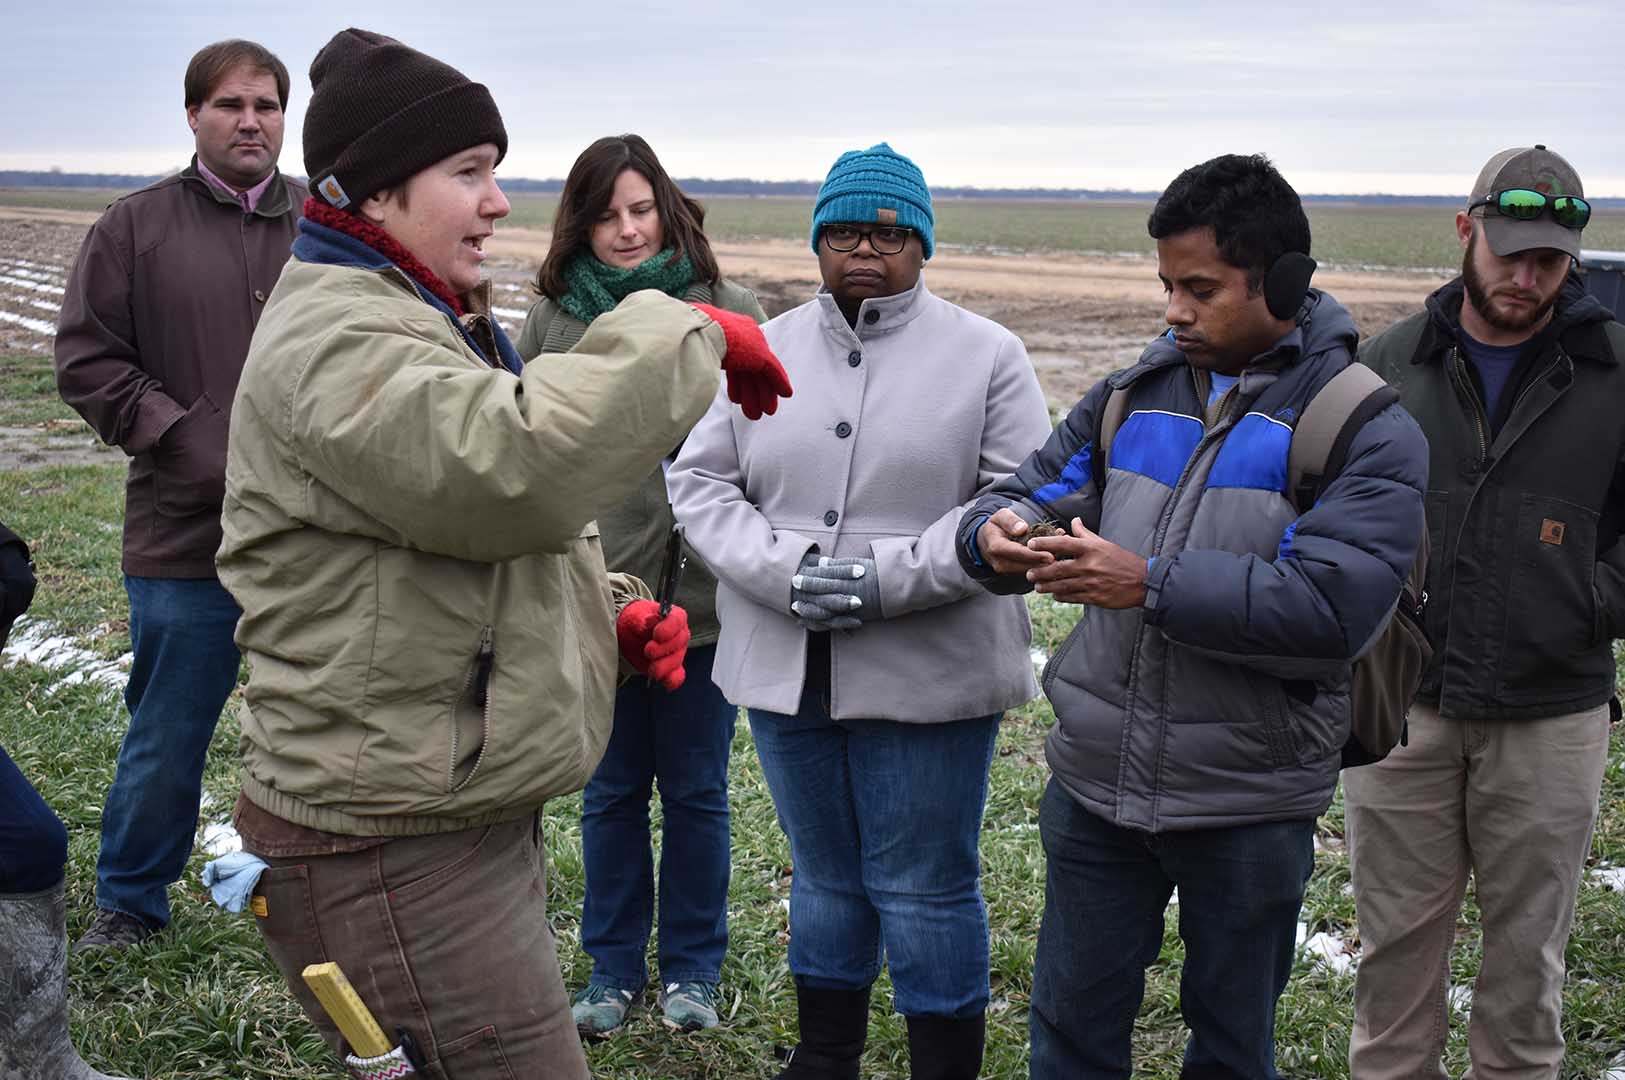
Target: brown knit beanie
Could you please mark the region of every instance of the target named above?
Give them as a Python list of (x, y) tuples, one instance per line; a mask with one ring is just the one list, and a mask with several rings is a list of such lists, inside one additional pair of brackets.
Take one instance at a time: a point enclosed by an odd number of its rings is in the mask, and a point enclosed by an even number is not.
[(396, 185), (432, 164), (470, 147), (493, 142), (498, 148), (498, 162), (506, 154), (507, 137), (500, 114), (486, 86), (472, 82), (450, 66), (383, 35), (353, 28), (337, 33), (316, 56), (310, 70), (312, 89), (303, 128), (304, 161), (312, 192), (336, 208), (354, 207), (379, 191)]

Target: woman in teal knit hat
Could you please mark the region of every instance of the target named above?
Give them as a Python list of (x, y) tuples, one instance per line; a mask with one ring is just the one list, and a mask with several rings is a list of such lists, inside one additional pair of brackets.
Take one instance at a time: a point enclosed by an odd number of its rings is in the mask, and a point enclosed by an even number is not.
[[(613, 730), (604, 757), (583, 793), (582, 841), (586, 880), (581, 943), (594, 962), (587, 986), (577, 994), (572, 1012), (583, 1036), (603, 1036), (618, 1027), (647, 982), (646, 947), (655, 915), (656, 889), (649, 828), (650, 787), (658, 780), (664, 823), (658, 894), (660, 1000), (665, 1024), (677, 1030), (716, 1026), (721, 963), (727, 946), (726, 906), (730, 867), (727, 765), (736, 712), (711, 680), (716, 638), (715, 578), (691, 550), (676, 602), (687, 611), (692, 634), (682, 685), (673, 692), (638, 678), (617, 691)], [(564, 362), (595, 320), (633, 292), (648, 289), (765, 321), (765, 315), (751, 291), (722, 279), (703, 229), (704, 208), (678, 190), (645, 140), (631, 134), (598, 139), (578, 157), (565, 182), (553, 227), (552, 243), (534, 282), (543, 298), (530, 311), (516, 347), (526, 361), (545, 352), (551, 362)], [(630, 498), (598, 519), (606, 565), (652, 583), (659, 579), (667, 535), (674, 521), (661, 467), (652, 471)]]

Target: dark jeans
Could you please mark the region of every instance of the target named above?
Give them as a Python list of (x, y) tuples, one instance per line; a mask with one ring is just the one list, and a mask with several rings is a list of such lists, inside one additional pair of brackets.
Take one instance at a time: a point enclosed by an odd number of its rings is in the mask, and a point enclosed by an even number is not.
[(67, 835), (64, 826), (20, 771), (4, 749), (0, 746), (0, 894), (31, 894), (51, 889), (63, 880), (67, 856)]
[(1177, 885), (1179, 928), (1186, 952), (1180, 987), (1181, 1012), (1191, 1032), (1181, 1076), (1188, 1078), (1274, 1078), (1274, 1012), (1294, 959), (1297, 916), (1313, 863), (1313, 820), (1153, 834), (1116, 827), (1083, 808), (1051, 777), (1041, 804), (1040, 831), (1048, 861), (1045, 908), (1037, 949), (1030, 1017), (1030, 1076), (1036, 1080), (1090, 1080), (1131, 1076), (1131, 1030), (1143, 997), (1145, 968), (1159, 955), (1166, 904)]
[(798, 983), (816, 989), (859, 989), (874, 982), (884, 958), (889, 962), (896, 1010), (908, 1016), (970, 1017), (984, 1012), (989, 998), (989, 926), (979, 882), (979, 836), (999, 715), (937, 723), (830, 719), (822, 691), (810, 684), (795, 717), (752, 709), (749, 716), (765, 778), (792, 852), (789, 966)]
[(134, 659), (125, 696), (131, 719), (119, 753), (115, 778), (104, 805), (96, 898), (98, 907), (136, 916), (153, 929), (167, 924), (171, 915), (166, 888), (180, 878), (194, 843), (205, 755), (223, 707), (236, 682), (240, 658), (232, 637), (241, 612), (231, 595), (214, 579), (162, 579), (125, 576)]
[(582, 839), (586, 883), (582, 923), (582, 947), (594, 960), (590, 981), (628, 990), (639, 991), (647, 981), (645, 954), (655, 912), (655, 883), (650, 832), (650, 799), (657, 782), (663, 817), (659, 885), (659, 967), (662, 981), (718, 982), (727, 942), (727, 896), (730, 872), (728, 762), (737, 711), (710, 680), (715, 646), (690, 649), (685, 659), (685, 683), (675, 694), (637, 677), (618, 689), (613, 730), (604, 756), (583, 794)]

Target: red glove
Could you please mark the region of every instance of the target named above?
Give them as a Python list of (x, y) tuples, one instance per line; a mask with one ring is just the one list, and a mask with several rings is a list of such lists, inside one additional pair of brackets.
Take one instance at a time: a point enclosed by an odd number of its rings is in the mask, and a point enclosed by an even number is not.
[(639, 672), (658, 682), (669, 692), (674, 692), (682, 686), (687, 674), (683, 666), (690, 637), (686, 612), (681, 606), (673, 606), (665, 618), (659, 618), (659, 606), (655, 601), (640, 599), (627, 604), (620, 613), (616, 622), (617, 643), (621, 654)]
[(750, 316), (722, 310), (708, 304), (692, 304), (719, 324), (725, 334), (726, 348), (721, 365), (726, 374), (728, 396), (751, 421), (776, 412), (778, 398), (792, 396), (791, 383), (781, 363), (772, 352), (760, 328)]

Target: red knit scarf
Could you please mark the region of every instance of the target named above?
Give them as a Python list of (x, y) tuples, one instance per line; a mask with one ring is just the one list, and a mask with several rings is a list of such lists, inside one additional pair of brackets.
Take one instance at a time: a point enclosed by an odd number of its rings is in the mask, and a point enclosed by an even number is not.
[(388, 259), (443, 302), (459, 317), (465, 314), (464, 306), (448, 285), (383, 229), (360, 217), (339, 210), (309, 196), (301, 209), (305, 217), (319, 224), (345, 234), (365, 244)]

